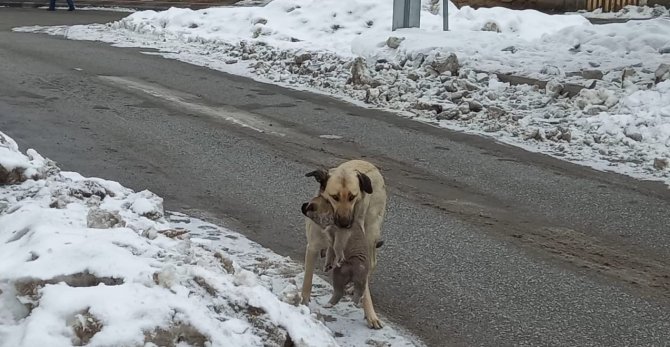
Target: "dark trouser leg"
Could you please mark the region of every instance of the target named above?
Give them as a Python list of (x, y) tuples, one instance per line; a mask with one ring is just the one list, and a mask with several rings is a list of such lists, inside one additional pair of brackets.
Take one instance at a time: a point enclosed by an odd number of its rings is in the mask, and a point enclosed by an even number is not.
[(74, 10), (75, 8), (74, 4), (74, 0), (67, 0), (67, 1), (69, 8), (70, 11)]
[(54, 11), (55, 9), (55, 0), (50, 0), (49, 7), (48, 11), (49, 10)]

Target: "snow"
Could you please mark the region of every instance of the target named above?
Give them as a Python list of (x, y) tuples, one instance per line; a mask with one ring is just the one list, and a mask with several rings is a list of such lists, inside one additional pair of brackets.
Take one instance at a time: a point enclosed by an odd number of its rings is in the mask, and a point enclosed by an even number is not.
[[(583, 15), (549, 15), (530, 10), (517, 11), (501, 8), (449, 7), (450, 32), (443, 32), (441, 10), (433, 0), (423, 0), (420, 28), (391, 31), (391, 6), (385, 0), (343, 1), (274, 0), (263, 7), (212, 8), (197, 11), (173, 8), (162, 12), (138, 11), (119, 21), (102, 25), (14, 28), (15, 31), (61, 35), (73, 40), (99, 40), (123, 47), (143, 47), (157, 49), (162, 56), (297, 89), (333, 95), (363, 106), (392, 110), (404, 116), (458, 130), (492, 137), (497, 140), (603, 170), (608, 170), (643, 178), (670, 182), (670, 171), (653, 164), (668, 159), (668, 145), (664, 135), (668, 122), (663, 104), (655, 103), (642, 113), (631, 106), (641, 94), (665, 98), (668, 92), (654, 74), (662, 63), (667, 63), (670, 51), (670, 20), (663, 18), (593, 26)], [(511, 74), (547, 82), (550, 88), (502, 83), (495, 74)], [(562, 93), (570, 88), (569, 84), (588, 88), (575, 97), (567, 97)], [(445, 68), (445, 60), (454, 53), (460, 65), (458, 71)], [(352, 80), (352, 68), (360, 78)]]
[(578, 14), (588, 18), (611, 19), (646, 19), (658, 17), (669, 17), (670, 13), (668, 9), (661, 5), (655, 5), (654, 7), (644, 6), (627, 5), (619, 11), (613, 12), (605, 12), (600, 8), (590, 12), (586, 11), (575, 12), (569, 14)]
[[(15, 159), (12, 163), (43, 172), (44, 176), (9, 185), (0, 185), (0, 347), (85, 345), (94, 346), (173, 345), (178, 337), (191, 345), (202, 345), (207, 341), (213, 346), (256, 346), (281, 345), (288, 334), (296, 346), (361, 346), (372, 340), (395, 346), (413, 346), (421, 344), (390, 326), (378, 331), (367, 329), (360, 309), (344, 302), (333, 310), (324, 310), (318, 303), (325, 301), (332, 288), (320, 278), (315, 281), (315, 301), (310, 308), (298, 304), (300, 298), (296, 283), (302, 282), (302, 266), (288, 258), (280, 256), (232, 231), (180, 213), (163, 211), (161, 198), (147, 190), (135, 192), (118, 183), (97, 178), (87, 178), (73, 172), (59, 172), (47, 158), (39, 163), (20, 153), (14, 141), (3, 133), (2, 165), (10, 152)], [(113, 226), (100, 224), (97, 216), (120, 218), (122, 223)]]

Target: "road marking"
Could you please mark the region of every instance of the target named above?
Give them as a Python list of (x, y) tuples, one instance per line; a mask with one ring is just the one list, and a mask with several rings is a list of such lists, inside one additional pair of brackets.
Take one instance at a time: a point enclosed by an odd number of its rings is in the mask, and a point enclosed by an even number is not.
[(290, 130), (273, 124), (275, 124), (265, 120), (260, 116), (229, 106), (222, 106), (214, 107), (203, 105), (202, 101), (199, 97), (185, 93), (168, 89), (158, 85), (123, 77), (115, 76), (98, 76), (103, 80), (115, 86), (149, 95), (153, 97), (169, 103), (188, 112), (209, 116), (215, 118), (222, 119), (239, 126), (251, 129), (261, 133), (274, 135), (285, 137)]

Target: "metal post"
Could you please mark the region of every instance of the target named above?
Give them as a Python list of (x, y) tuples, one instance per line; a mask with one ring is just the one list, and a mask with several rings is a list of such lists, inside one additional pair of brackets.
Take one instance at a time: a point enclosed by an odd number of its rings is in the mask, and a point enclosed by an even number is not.
[(393, 5), (393, 14), (392, 31), (400, 28), (420, 27), (420, 22), (421, 0), (394, 0)]
[(443, 31), (449, 31), (449, 26), (448, 12), (449, 5), (448, 7), (449, 0), (443, 0)]

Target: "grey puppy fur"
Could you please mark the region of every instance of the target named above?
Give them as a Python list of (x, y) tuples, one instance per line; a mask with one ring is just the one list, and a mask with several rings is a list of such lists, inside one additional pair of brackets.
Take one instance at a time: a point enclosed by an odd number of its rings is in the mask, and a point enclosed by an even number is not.
[(358, 305), (364, 292), (369, 269), (369, 263), (367, 257), (368, 251), (365, 233), (361, 224), (355, 221), (349, 229), (340, 228), (334, 225), (334, 211), (330, 203), (324, 197), (318, 196), (303, 206), (303, 213), (327, 232), (330, 237), (331, 245), (327, 251), (325, 272), (332, 268), (333, 294), (326, 307), (332, 307), (340, 301), (345, 292), (345, 286), (352, 281), (354, 285), (353, 303)]

